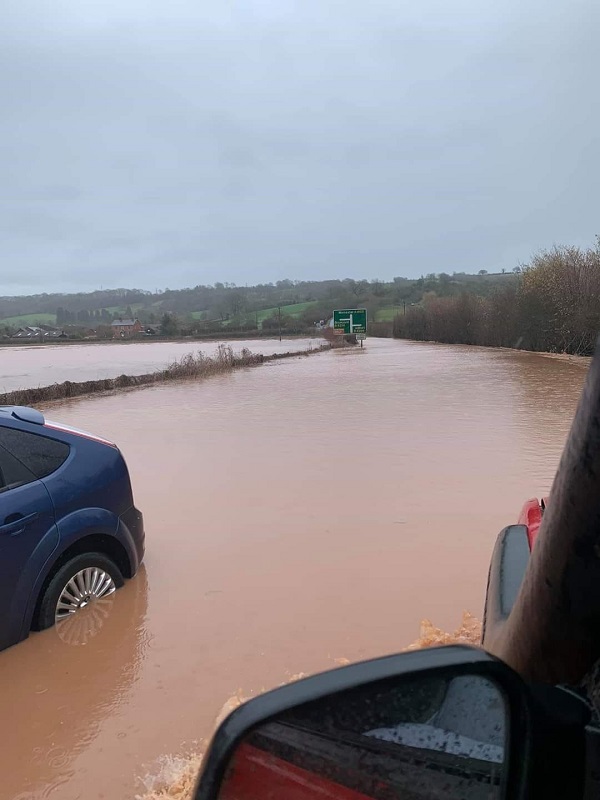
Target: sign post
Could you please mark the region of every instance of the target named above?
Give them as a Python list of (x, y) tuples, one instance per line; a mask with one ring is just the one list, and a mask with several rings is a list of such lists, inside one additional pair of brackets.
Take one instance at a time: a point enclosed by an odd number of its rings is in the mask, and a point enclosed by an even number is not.
[(361, 341), (361, 348), (363, 345), (363, 341), (366, 337), (367, 329), (367, 309), (344, 309), (342, 310), (334, 310), (333, 315), (333, 324), (334, 334), (343, 336), (354, 335)]

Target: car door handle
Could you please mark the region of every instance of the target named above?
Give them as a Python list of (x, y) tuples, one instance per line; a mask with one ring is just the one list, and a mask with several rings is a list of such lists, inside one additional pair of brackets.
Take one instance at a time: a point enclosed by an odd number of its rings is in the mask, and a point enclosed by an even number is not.
[(35, 512), (27, 515), (15, 514), (7, 516), (3, 525), (0, 526), (0, 534), (5, 534), (15, 536), (23, 532), (24, 532), (26, 526), (38, 517), (38, 513)]

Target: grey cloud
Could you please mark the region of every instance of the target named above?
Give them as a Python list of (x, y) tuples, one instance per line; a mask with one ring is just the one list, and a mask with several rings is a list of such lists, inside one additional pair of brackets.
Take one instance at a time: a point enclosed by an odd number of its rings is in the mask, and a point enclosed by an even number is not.
[(0, 47), (2, 122), (0, 133), (3, 178), (0, 188), (1, 272), (3, 284), (27, 291), (83, 289), (126, 283), (145, 288), (227, 280), (242, 283), (293, 277), (388, 277), (440, 271), (511, 268), (538, 249), (558, 241), (587, 245), (597, 231), (595, 196), (600, 160), (596, 140), (600, 114), (594, 102), (600, 56), (594, 40), (600, 18), (596, 0), (491, 3), (478, 0), (429, 0), (423, 3), (260, 0), (214, 3), (185, 0), (172, 4), (135, 0), (89, 5), (74, 1), (13, 0), (4, 11)]

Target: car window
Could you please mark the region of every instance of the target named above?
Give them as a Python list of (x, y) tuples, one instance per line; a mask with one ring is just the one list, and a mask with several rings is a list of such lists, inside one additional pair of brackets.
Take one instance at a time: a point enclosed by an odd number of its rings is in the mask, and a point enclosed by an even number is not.
[(0, 493), (8, 491), (10, 489), (35, 481), (36, 477), (30, 470), (11, 454), (0, 444)]
[(0, 444), (26, 467), (38, 479), (48, 476), (62, 465), (69, 455), (70, 449), (67, 444), (43, 436), (9, 428), (0, 427)]

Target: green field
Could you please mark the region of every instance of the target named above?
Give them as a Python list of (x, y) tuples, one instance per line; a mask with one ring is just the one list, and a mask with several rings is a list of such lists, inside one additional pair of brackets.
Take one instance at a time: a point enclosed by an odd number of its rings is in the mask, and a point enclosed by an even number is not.
[[(48, 313), (38, 313), (11, 317), (0, 320), (0, 325), (15, 327), (40, 324), (56, 325), (56, 315)], [(319, 305), (319, 301), (309, 301), (301, 303), (281, 305), (281, 316), (298, 317), (311, 308)], [(258, 321), (259, 327), (265, 319), (278, 315), (278, 307), (273, 307), (253, 312), (249, 312), (244, 315), (245, 321), (252, 322)], [(127, 306), (112, 306), (105, 309), (110, 313), (125, 318)], [(185, 315), (199, 320), (205, 312), (198, 310)], [(142, 303), (130, 305), (134, 315), (145, 306)], [(156, 312), (161, 301), (151, 306)], [(232, 320), (224, 322), (225, 327), (232, 322)], [(382, 309), (386, 313), (389, 309)], [(389, 319), (394, 318), (390, 315)]]
[[(297, 317), (312, 307), (318, 305), (318, 301), (308, 301), (303, 303), (299, 303), (281, 306), (281, 312), (282, 316)], [(256, 313), (259, 324), (264, 320), (278, 314), (278, 307), (271, 307), (273, 308), (264, 309), (250, 315), (250, 318), (256, 318)]]
[[(318, 305), (320, 301), (306, 301), (308, 302), (284, 305), (280, 306), (282, 316), (295, 317), (299, 316), (312, 307)], [(252, 323), (258, 322), (259, 327), (265, 319), (278, 315), (278, 306), (246, 313), (242, 315), (242, 319), (246, 322)], [(195, 319), (200, 319), (204, 311), (198, 311), (190, 312), (188, 315)], [(234, 323), (233, 319), (223, 320), (223, 325), (226, 327)]]
[(56, 315), (48, 313), (38, 313), (36, 314), (30, 314), (5, 318), (0, 321), (0, 325), (4, 325), (13, 327), (36, 326), (37, 324), (56, 325)]
[[(56, 325), (56, 315), (51, 313), (44, 313), (40, 312), (9, 317), (0, 320), (0, 325), (5, 325), (11, 327), (35, 326), (37, 324)], [(112, 314), (118, 314), (125, 318), (127, 306), (115, 306), (105, 309)], [(141, 303), (130, 305), (134, 314), (145, 306)]]
[(375, 322), (390, 322), (394, 320), (395, 316), (401, 313), (403, 309), (402, 306), (391, 306), (387, 307), (384, 307), (375, 312)]
[[(107, 307), (106, 309), (109, 313), (114, 314), (118, 314), (124, 318), (127, 312), (127, 305), (123, 306), (115, 306)], [(129, 306), (134, 313), (145, 307), (143, 303), (135, 303)]]

